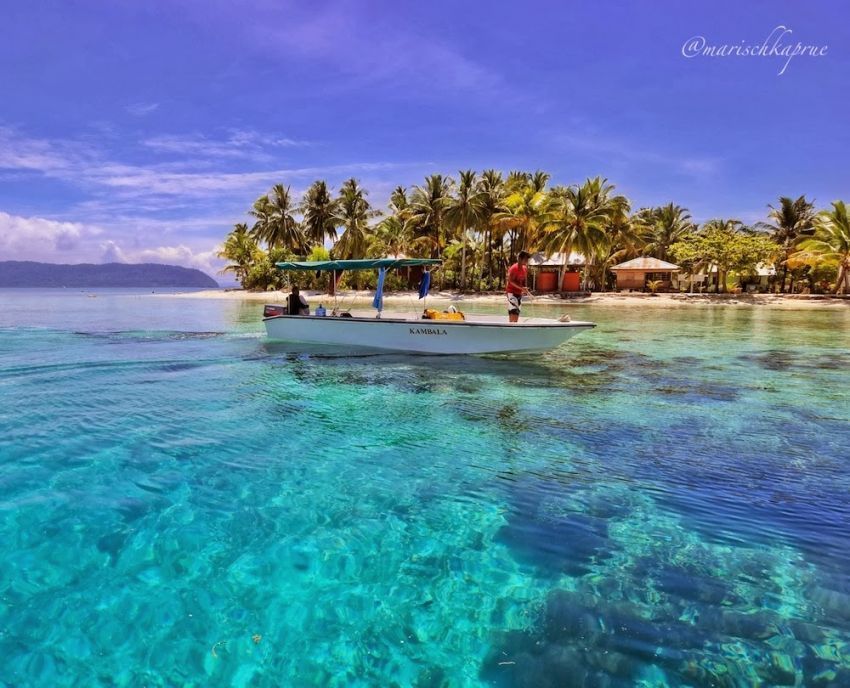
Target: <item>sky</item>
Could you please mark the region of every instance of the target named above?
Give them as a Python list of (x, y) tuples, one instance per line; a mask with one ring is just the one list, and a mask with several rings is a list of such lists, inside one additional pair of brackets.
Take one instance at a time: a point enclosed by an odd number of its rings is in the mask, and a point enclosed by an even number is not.
[[(326, 179), (336, 190), (347, 177), (359, 178), (374, 205), (383, 209), (392, 187), (420, 185), (426, 175), (438, 172), (456, 176), (459, 169), (547, 170), (556, 184), (571, 184), (599, 174), (607, 178), (639, 208), (673, 201), (688, 208), (697, 221), (726, 216), (756, 223), (782, 195), (806, 195), (820, 206), (850, 197), (850, 5), (843, 0), (789, 1), (653, 1), (465, 2), (437, 0), (427, 2), (222, 0), (41, 0), (0, 4), (0, 260), (41, 260), (51, 262), (159, 262), (198, 267), (224, 282), (215, 252), (234, 223), (244, 221), (253, 200), (279, 182), (300, 194), (314, 179)], [(765, 55), (716, 55), (723, 45), (764, 49)], [(813, 50), (789, 59), (778, 53), (799, 43)]]

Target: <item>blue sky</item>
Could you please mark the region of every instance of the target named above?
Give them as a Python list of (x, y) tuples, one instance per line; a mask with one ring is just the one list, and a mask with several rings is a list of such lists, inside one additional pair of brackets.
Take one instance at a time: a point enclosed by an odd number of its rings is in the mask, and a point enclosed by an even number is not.
[[(372, 202), (382, 207), (392, 186), (416, 184), (433, 171), (455, 174), (459, 168), (545, 169), (564, 185), (595, 175), (606, 176), (639, 207), (674, 201), (689, 208), (697, 220), (720, 216), (756, 222), (779, 195), (807, 194), (821, 205), (850, 196), (848, 105), (850, 5), (840, 0), (812, 2), (449, 2), (241, 2), (160, 0), (101, 2), (45, 0), (37, 3), (4, 3), (0, 13), (0, 220), (0, 259), (33, 259), (63, 262), (121, 260), (171, 262), (216, 271), (215, 249), (234, 222), (242, 221), (253, 199), (279, 181), (299, 192), (319, 177), (335, 185), (354, 175), (369, 189)], [(780, 76), (785, 59), (777, 56), (683, 57), (683, 46), (690, 37), (703, 36), (707, 45), (759, 45), (780, 24), (791, 30), (779, 44), (827, 46), (826, 55), (795, 57)]]

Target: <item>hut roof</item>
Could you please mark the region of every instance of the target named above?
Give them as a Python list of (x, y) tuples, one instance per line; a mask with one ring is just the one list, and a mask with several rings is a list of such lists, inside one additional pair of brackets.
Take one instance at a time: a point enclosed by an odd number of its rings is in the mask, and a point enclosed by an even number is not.
[(653, 257), (639, 257), (609, 268), (613, 271), (622, 270), (642, 270), (654, 272), (668, 272), (679, 271), (680, 267), (674, 264), (663, 261)]
[(529, 260), (529, 267), (551, 267), (572, 266), (583, 266), (587, 263), (585, 257), (581, 254), (576, 252), (572, 252), (567, 256), (563, 253), (557, 252), (547, 256), (543, 252), (533, 253)]

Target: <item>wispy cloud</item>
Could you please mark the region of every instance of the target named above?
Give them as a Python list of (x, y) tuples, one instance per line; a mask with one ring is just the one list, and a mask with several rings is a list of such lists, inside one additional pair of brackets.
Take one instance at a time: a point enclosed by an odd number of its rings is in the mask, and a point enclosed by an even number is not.
[[(0, 128), (0, 169), (38, 173), (84, 188), (96, 194), (109, 192), (111, 200), (116, 200), (115, 194), (143, 203), (147, 200), (164, 198), (179, 199), (217, 198), (221, 194), (253, 194), (275, 183), (307, 179), (313, 177), (355, 175), (415, 166), (422, 163), (388, 162), (355, 162), (329, 165), (231, 171), (224, 170), (218, 161), (197, 156), (212, 152), (222, 158), (235, 155), (234, 150), (240, 146), (259, 146), (258, 142), (266, 139), (259, 133), (242, 131), (233, 132), (227, 141), (207, 147), (207, 139), (199, 135), (186, 138), (163, 136), (148, 138), (145, 143), (156, 153), (163, 150), (185, 153), (184, 159), (177, 161), (159, 159), (146, 164), (120, 162), (86, 143), (37, 139), (22, 135), (8, 127)], [(279, 137), (268, 137), (274, 146), (287, 147), (308, 143)]]
[(84, 163), (87, 157), (85, 152), (77, 145), (66, 141), (52, 142), (47, 140), (28, 137), (20, 134), (13, 128), (6, 126), (0, 126), (0, 169), (41, 172), (47, 174), (60, 174), (71, 167)]
[(202, 158), (271, 159), (269, 152), (272, 149), (306, 147), (316, 145), (310, 141), (274, 135), (264, 135), (256, 131), (233, 130), (224, 138), (216, 139), (197, 133), (185, 135), (159, 135), (148, 138), (142, 141), (143, 146), (158, 153)]
[(641, 165), (663, 166), (676, 172), (696, 178), (709, 178), (721, 172), (722, 158), (715, 156), (706, 156), (685, 152), (680, 155), (642, 147), (632, 141), (621, 136), (613, 136), (592, 128), (567, 133), (559, 132), (551, 136), (551, 140), (565, 150), (603, 157), (607, 163), (625, 163), (636, 166)]
[[(49, 217), (28, 217), (0, 212), (0, 252), (5, 258), (70, 262), (90, 261), (171, 262), (215, 272), (223, 265), (215, 256), (216, 246), (234, 222), (239, 221), (253, 198), (279, 181), (293, 186), (293, 193), (300, 194), (313, 179), (326, 178), (333, 184), (353, 175), (377, 189), (390, 171), (421, 169), (426, 163), (368, 161), (326, 165), (263, 168), (254, 158), (233, 159), (231, 147), (259, 147), (261, 141), (282, 149), (308, 146), (310, 142), (240, 130), (230, 131), (224, 139), (212, 139), (199, 134), (187, 137), (159, 136), (146, 139), (149, 162), (124, 162), (90, 139), (45, 139), (28, 136), (13, 128), (0, 125), (0, 174), (23, 180), (43, 178), (56, 180), (78, 189), (83, 196)], [(211, 156), (209, 141), (219, 147)], [(180, 160), (172, 159), (180, 151)]]
[(125, 106), (125, 111), (136, 117), (143, 117), (153, 112), (159, 108), (159, 103), (148, 103), (140, 102)]
[(134, 196), (148, 196), (209, 197), (224, 192), (242, 192), (255, 194), (277, 182), (328, 176), (337, 176), (396, 169), (405, 165), (398, 163), (353, 163), (347, 164), (298, 168), (288, 168), (251, 172), (199, 172), (195, 173), (179, 172), (166, 172), (155, 168), (120, 164), (109, 165), (89, 173), (88, 181), (109, 187)]
[[(361, 3), (340, 1), (326, 4), (320, 13), (311, 8), (303, 11), (291, 4), (269, 4), (246, 19), (244, 23), (249, 43), (268, 54), (319, 62), (345, 78), (338, 86), (351, 89), (370, 84), (422, 84), (422, 88), (403, 88), (404, 98), (433, 97), (435, 93), (461, 92), (468, 98), (473, 92), (493, 97), (505, 83), (500, 74), (450, 44), (432, 36), (423, 35), (401, 22), (392, 22), (388, 13), (378, 21), (366, 11)], [(504, 89), (498, 96), (505, 99)]]

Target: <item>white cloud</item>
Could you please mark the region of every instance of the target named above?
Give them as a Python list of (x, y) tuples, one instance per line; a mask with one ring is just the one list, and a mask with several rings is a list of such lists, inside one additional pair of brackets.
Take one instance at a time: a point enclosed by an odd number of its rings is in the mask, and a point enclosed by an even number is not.
[(66, 222), (38, 217), (23, 217), (0, 212), (0, 255), (7, 259), (38, 260), (47, 255), (61, 258), (61, 254), (72, 255), (86, 239), (102, 234), (102, 228), (75, 222)]
[(156, 263), (195, 268), (204, 272), (211, 276), (215, 276), (224, 266), (226, 262), (217, 257), (217, 253), (220, 248), (218, 245), (209, 250), (196, 251), (184, 244), (173, 246), (159, 246), (134, 250), (125, 250), (116, 242), (111, 239), (101, 244), (102, 251), (99, 262), (138, 263)]
[(111, 240), (108, 240), (101, 245), (102, 251), (101, 262), (106, 263), (125, 263), (130, 262), (124, 253), (115, 241)]
[[(236, 222), (246, 219), (245, 213), (252, 200), (278, 182), (289, 183), (297, 196), (316, 178), (324, 178), (336, 186), (344, 177), (357, 176), (368, 188), (379, 189), (390, 171), (421, 171), (428, 163), (355, 162), (337, 165), (289, 167), (257, 165), (257, 159), (240, 160), (237, 169), (224, 153), (228, 147), (260, 147), (260, 142), (271, 141), (272, 145), (282, 149), (309, 143), (245, 130), (231, 130), (219, 141), (222, 155), (202, 157), (191, 152), (205, 147), (207, 140), (201, 134), (182, 139), (161, 135), (145, 148), (153, 161), (128, 163), (111, 154), (105, 147), (113, 140), (47, 139), (26, 136), (16, 129), (0, 124), (0, 176), (30, 184), (44, 195), (53, 191), (43, 180), (55, 180), (78, 190), (78, 199), (68, 202), (62, 216), (30, 217), (6, 213), (0, 214), (0, 259), (35, 260), (50, 262), (163, 261), (200, 268), (213, 274), (224, 264), (214, 257), (214, 247)], [(157, 147), (186, 152), (180, 160), (164, 160)]]
[(38, 217), (22, 217), (0, 211), (0, 260), (25, 260), (67, 263), (104, 263), (109, 262), (132, 263), (152, 262), (198, 268), (213, 277), (226, 263), (215, 256), (220, 246), (204, 238), (199, 238), (197, 247), (184, 243), (162, 246), (139, 246), (137, 237), (154, 235), (144, 219), (136, 219), (136, 226), (140, 231), (135, 232), (135, 239), (122, 239), (117, 232), (125, 227), (110, 228)]
[(213, 276), (226, 264), (215, 255), (219, 249), (218, 245), (211, 250), (201, 251), (196, 251), (185, 245), (181, 244), (176, 246), (161, 246), (128, 253), (129, 262), (146, 262), (170, 264), (196, 268)]

